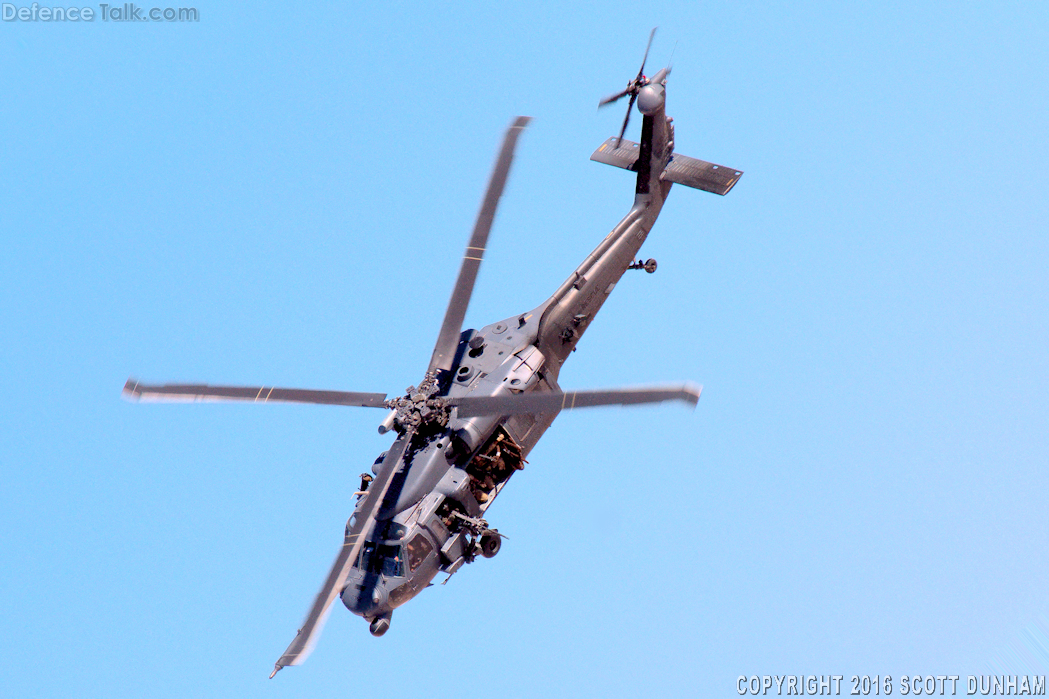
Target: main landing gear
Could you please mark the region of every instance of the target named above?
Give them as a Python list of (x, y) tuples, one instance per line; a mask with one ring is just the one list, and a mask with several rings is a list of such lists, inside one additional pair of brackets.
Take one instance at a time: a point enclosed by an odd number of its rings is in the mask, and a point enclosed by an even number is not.
[(486, 530), (481, 536), (478, 544), (481, 555), (486, 558), (493, 558), (499, 551), (501, 547), (501, 541), (502, 537), (497, 530)]
[(451, 516), (454, 520), (458, 520), (460, 528), (470, 534), (469, 542), (466, 546), (464, 554), (466, 562), (472, 562), (478, 554), (486, 558), (493, 558), (501, 548), (501, 541), (504, 535), (500, 534), (497, 529), (489, 528), (487, 521), (483, 519), (468, 517), (456, 511), (452, 511)]

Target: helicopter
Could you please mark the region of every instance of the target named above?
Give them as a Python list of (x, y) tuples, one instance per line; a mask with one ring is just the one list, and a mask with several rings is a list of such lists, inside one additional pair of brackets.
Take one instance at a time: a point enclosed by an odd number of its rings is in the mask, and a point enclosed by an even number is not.
[[(420, 593), (441, 571), (450, 577), (466, 564), (498, 554), (503, 536), (484, 519), (487, 510), (561, 411), (587, 407), (679, 401), (696, 406), (702, 387), (690, 384), (563, 392), (557, 382), (560, 369), (622, 276), (629, 270), (657, 271), (656, 260), (635, 260), (674, 183), (722, 195), (731, 190), (743, 172), (674, 153), (674, 125), (664, 112), (669, 65), (648, 78), (643, 75), (654, 31), (637, 75), (619, 92), (600, 101), (599, 108), (630, 96), (620, 135), (606, 139), (590, 159), (637, 173), (633, 206), (624, 218), (556, 291), (537, 308), (474, 330), (461, 328), (518, 141), (531, 118), (518, 116), (507, 129), (423, 380), (400, 397), (388, 399), (387, 394), (275, 387), (192, 384), (147, 385), (129, 377), (122, 392), (128, 400), (288, 402), (387, 409), (378, 433), (395, 432), (395, 440), (362, 477), (355, 508), (346, 525), (342, 546), (299, 631), (274, 666), (271, 678), (283, 667), (301, 664), (312, 651), (336, 597), (352, 612), (368, 621), (371, 635), (381, 636), (389, 630), (393, 611)], [(635, 104), (643, 117), (640, 143), (623, 139)]]

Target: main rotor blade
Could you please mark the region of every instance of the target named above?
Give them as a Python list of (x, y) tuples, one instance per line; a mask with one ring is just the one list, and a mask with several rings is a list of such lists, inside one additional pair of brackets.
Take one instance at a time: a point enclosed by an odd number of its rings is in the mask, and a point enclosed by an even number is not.
[(677, 400), (688, 403), (694, 407), (698, 402), (703, 387), (692, 384), (683, 384), (678, 386), (658, 387), (638, 387), (607, 390), (518, 394), (489, 397), (475, 397), (469, 396), (445, 399), (448, 405), (456, 407), (458, 417), (493, 415), (505, 416), (519, 414), (533, 414), (579, 408), (612, 405), (630, 405)]
[(123, 396), (129, 400), (165, 402), (212, 401), (283, 402), (385, 408), (386, 394), (256, 386), (214, 386), (203, 384), (179, 384), (147, 385), (129, 377), (122, 391)]
[(506, 183), (518, 137), (532, 118), (518, 116), (507, 130), (472, 234), (465, 252), (459, 274), (450, 299), (429, 366), (430, 373), (450, 369), (459, 340), (463, 321), (472, 293), (498, 203)]
[(388, 451), (376, 477), (369, 487), (357, 513), (348, 521), (343, 544), (323, 585), (316, 597), (301, 628), (282, 656), (276, 662), (271, 678), (284, 666), (301, 664), (313, 650), (328, 615), (332, 602), (342, 591), (350, 570), (357, 558), (394, 476), (398, 470), (414, 432), (410, 429), (399, 437)]

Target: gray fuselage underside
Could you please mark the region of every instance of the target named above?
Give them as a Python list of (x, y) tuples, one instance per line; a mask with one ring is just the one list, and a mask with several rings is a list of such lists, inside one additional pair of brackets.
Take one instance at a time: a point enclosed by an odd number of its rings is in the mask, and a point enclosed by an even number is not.
[[(557, 391), (560, 369), (646, 240), (672, 184), (659, 178), (670, 156), (672, 129), (661, 108), (656, 114), (644, 117), (635, 199), (629, 212), (549, 299), (534, 310), (475, 330), (462, 332), (457, 358), (446, 381), (446, 396), (497, 396), (511, 392), (524, 393)], [(470, 556), (463, 531), (455, 532), (442, 514), (450, 502), (469, 517), (481, 518), (507, 481), (499, 482), (481, 502), (466, 467), (477, 453), (505, 433), (525, 458), (561, 411), (535, 414), (458, 418), (454, 412), (445, 431), (417, 438), (400, 479), (387, 495), (382, 514), (368, 540), (383, 541), (380, 530), (397, 523), (404, 543), (424, 536), (432, 551), (414, 568), (394, 577), (353, 568), (344, 589), (343, 602), (353, 612), (370, 619), (387, 614), (425, 588), (441, 569), (452, 573)]]

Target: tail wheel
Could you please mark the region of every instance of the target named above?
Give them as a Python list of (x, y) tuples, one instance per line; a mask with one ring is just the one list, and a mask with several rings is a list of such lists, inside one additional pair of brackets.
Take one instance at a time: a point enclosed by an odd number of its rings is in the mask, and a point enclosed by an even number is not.
[(499, 551), (501, 547), (501, 537), (496, 530), (487, 530), (481, 537), (480, 542), (481, 554), (486, 558), (493, 558)]
[(389, 629), (392, 614), (386, 614), (375, 618), (370, 622), (369, 631), (373, 636), (380, 637), (384, 635)]

